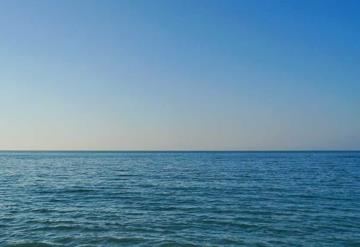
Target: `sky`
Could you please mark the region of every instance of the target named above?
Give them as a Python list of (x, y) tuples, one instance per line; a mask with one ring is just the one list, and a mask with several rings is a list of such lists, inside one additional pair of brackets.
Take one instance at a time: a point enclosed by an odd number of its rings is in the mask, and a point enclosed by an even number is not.
[(360, 1), (304, 0), (247, 0), (227, 1), (215, 0), (157, 0), (153, 1), (125, 0), (56, 0), (0, 0), (0, 150), (7, 150), (360, 150)]

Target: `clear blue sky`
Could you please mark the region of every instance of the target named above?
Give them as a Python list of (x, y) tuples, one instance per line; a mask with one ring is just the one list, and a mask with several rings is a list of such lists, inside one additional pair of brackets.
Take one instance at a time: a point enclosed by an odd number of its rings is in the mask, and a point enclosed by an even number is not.
[(279, 1), (254, 0), (242, 1), (181, 0), (175, 1), (108, 1), (82, 1), (9, 0), (0, 2), (0, 149), (204, 149), (232, 150), (297, 149), (360, 149), (360, 1)]

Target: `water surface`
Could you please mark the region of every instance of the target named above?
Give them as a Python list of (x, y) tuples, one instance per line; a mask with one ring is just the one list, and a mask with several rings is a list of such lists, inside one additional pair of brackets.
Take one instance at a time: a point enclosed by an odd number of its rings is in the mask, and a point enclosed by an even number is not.
[(360, 152), (354, 152), (77, 152), (0, 152), (0, 246), (228, 246), (360, 246)]

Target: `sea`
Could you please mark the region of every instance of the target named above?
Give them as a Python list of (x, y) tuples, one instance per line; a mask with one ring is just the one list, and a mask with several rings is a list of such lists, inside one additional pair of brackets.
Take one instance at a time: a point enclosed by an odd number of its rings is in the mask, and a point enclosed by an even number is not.
[(55, 246), (234, 246), (360, 246), (360, 152), (79, 152), (4, 152), (0, 153), (0, 246), (40, 247)]

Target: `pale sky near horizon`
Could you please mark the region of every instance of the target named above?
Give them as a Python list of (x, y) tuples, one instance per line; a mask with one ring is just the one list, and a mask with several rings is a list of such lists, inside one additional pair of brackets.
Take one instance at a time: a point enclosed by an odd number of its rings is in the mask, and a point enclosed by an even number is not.
[(257, 0), (239, 1), (185, 0), (167, 1), (163, 0), (93, 1), (0, 0), (0, 150), (20, 149), (113, 150), (236, 150), (343, 149), (360, 150), (360, 1), (303, 1)]

